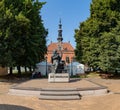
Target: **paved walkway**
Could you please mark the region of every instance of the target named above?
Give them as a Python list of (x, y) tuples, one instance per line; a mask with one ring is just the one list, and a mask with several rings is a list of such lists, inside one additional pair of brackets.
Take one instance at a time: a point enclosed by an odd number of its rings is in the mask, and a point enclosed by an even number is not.
[(20, 96), (11, 95), (7, 94), (8, 91), (11, 86), (13, 86), (13, 84), (17, 84), (18, 83), (0, 82), (0, 110), (119, 110), (120, 108), (120, 80), (103, 79), (97, 78), (93, 78), (95, 79), (90, 79), (90, 80), (108, 87), (111, 91), (119, 94), (114, 94), (99, 96), (85, 97), (80, 100), (69, 100), (65, 101), (47, 100), (40, 100), (37, 98), (36, 97)]
[(87, 88), (94, 87), (98, 87), (100, 86), (96, 84), (91, 82), (84, 79), (70, 79), (70, 82), (66, 83), (50, 83), (49, 84), (48, 79), (32, 79), (34, 80), (30, 80), (25, 82), (18, 85), (16, 86), (19, 87), (26, 87), (27, 88), (28, 87), (33, 88), (31, 87), (36, 88)]

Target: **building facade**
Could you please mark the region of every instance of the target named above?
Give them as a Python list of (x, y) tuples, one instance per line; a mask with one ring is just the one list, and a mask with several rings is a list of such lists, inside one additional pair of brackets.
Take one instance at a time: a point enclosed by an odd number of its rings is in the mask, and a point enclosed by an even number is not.
[(56, 50), (57, 50), (57, 51), (60, 55), (62, 59), (62, 61), (66, 61), (64, 62), (69, 63), (74, 59), (72, 58), (76, 58), (75, 57), (74, 49), (70, 43), (71, 42), (63, 42), (62, 32), (62, 28), (61, 19), (59, 22), (59, 26), (58, 33), (57, 42), (52, 42), (48, 45), (47, 50), (47, 56), (46, 54), (47, 58), (47, 62), (51, 63), (51, 56), (53, 55), (53, 51)]

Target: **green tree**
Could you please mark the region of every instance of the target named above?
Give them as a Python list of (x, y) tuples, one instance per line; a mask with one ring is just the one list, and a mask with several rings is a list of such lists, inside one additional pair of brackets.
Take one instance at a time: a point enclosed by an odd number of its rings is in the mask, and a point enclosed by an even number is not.
[[(111, 69), (114, 69), (116, 68), (116, 64), (119, 64), (118, 56), (120, 55), (118, 51), (119, 49), (119, 41), (116, 39), (120, 37), (120, 36), (116, 34), (120, 31), (116, 31), (120, 29), (119, 25), (120, 19), (120, 9), (118, 8), (120, 5), (120, 1), (118, 0), (96, 0), (92, 0), (92, 2), (90, 6), (90, 17), (85, 21), (80, 24), (79, 29), (75, 30), (76, 48), (75, 52), (77, 60), (82, 62), (94, 67), (99, 67), (103, 69), (105, 71), (107, 71)], [(112, 68), (111, 67), (112, 65)]]
[(20, 74), (20, 66), (24, 66), (31, 67), (35, 66), (36, 63), (43, 59), (44, 59), (44, 55), (46, 52), (46, 40), (47, 32), (43, 25), (42, 20), (40, 14), (40, 10), (45, 3), (40, 2), (37, 0), (36, 1), (32, 0), (9, 0), (1, 0), (0, 3), (0, 49), (1, 51), (0, 55), (1, 59), (0, 61), (0, 65), (5, 66), (11, 67), (18, 66), (19, 72)]
[(116, 66), (117, 68), (118, 58), (116, 52), (117, 52), (119, 44), (118, 43), (116, 39), (116, 35), (114, 33), (108, 32), (110, 33), (104, 33), (102, 37), (101, 38), (101, 42), (100, 49), (101, 51), (99, 57), (100, 60), (99, 65), (100, 66), (102, 70), (107, 71), (115, 70)]

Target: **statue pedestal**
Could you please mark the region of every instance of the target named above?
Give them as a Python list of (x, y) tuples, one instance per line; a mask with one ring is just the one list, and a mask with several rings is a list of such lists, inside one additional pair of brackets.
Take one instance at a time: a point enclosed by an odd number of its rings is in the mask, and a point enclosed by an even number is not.
[(48, 82), (69, 82), (70, 78), (69, 73), (49, 73)]

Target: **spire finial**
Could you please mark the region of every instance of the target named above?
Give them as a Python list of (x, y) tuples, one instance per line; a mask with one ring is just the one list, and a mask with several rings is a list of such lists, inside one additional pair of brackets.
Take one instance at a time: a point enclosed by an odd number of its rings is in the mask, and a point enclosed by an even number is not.
[(59, 20), (59, 24), (61, 24), (61, 17)]
[(62, 42), (63, 38), (62, 37), (62, 28), (61, 19), (60, 17), (59, 24), (58, 35), (58, 39), (57, 37), (58, 42)]

